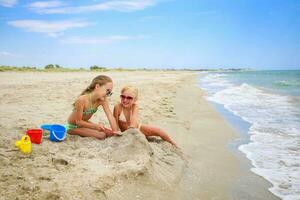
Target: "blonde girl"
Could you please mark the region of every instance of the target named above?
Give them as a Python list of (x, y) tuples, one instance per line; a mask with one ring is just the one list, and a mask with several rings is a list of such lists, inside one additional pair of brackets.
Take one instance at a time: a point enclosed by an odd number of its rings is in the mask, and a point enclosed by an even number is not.
[[(112, 113), (109, 108), (107, 97), (112, 95), (113, 83), (111, 78), (107, 76), (103, 75), (99, 75), (93, 79), (89, 86), (84, 90), (78, 98), (73, 105), (74, 109), (68, 118), (68, 123), (66, 126), (69, 134), (73, 135), (77, 135), (85, 137), (94, 137), (98, 139), (103, 139), (116, 133), (117, 127), (116, 121)], [(107, 117), (112, 130), (105, 128), (102, 123), (97, 124), (89, 121), (93, 114), (97, 111), (99, 106), (103, 106), (102, 107)]]
[(164, 140), (176, 146), (176, 145), (171, 139), (164, 131), (159, 128), (153, 126), (142, 124), (139, 120), (139, 108), (137, 103), (138, 97), (138, 91), (135, 87), (129, 86), (127, 86), (121, 89), (120, 102), (114, 106), (114, 116), (117, 122), (118, 128), (118, 129), (122, 131), (122, 132), (130, 128), (136, 128), (140, 130), (146, 137), (151, 136), (158, 136), (162, 138)]

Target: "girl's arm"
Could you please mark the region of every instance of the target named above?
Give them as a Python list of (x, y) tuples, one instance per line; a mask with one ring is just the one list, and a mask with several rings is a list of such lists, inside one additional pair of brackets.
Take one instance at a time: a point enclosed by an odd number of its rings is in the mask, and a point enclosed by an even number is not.
[(118, 127), (116, 121), (116, 120), (110, 110), (108, 103), (108, 100), (107, 102), (106, 98), (102, 104), (103, 109), (109, 121), (111, 127), (113, 131), (118, 131)]
[(103, 125), (101, 125), (90, 122), (83, 120), (83, 112), (85, 101), (86, 100), (82, 98), (78, 98), (78, 99), (75, 104), (75, 122), (77, 126), (87, 128), (93, 129), (97, 130), (102, 131), (104, 130)]
[(118, 130), (120, 130), (118, 122), (119, 122), (119, 114), (120, 110), (119, 112), (120, 109), (118, 109), (118, 104), (114, 106), (113, 115), (116, 121), (117, 129)]
[(132, 110), (133, 108), (132, 113), (130, 117), (130, 123), (129, 127), (132, 127), (137, 128), (138, 126), (138, 111), (139, 109), (138, 104), (134, 104)]

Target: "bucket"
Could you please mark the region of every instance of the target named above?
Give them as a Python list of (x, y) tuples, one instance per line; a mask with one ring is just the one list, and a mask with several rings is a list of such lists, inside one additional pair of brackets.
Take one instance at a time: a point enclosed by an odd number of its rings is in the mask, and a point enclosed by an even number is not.
[(42, 133), (43, 133), (42, 129), (28, 129), (27, 128), (26, 133), (30, 138), (31, 142), (36, 144), (40, 144), (42, 140)]
[(56, 124), (52, 125), (51, 124), (50, 133), (50, 140), (55, 142), (59, 142), (64, 140), (66, 136), (66, 128), (64, 126)]

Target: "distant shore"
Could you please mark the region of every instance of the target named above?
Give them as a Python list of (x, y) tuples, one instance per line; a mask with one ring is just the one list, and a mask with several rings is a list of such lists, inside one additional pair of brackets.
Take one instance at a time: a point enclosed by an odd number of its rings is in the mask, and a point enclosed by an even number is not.
[(250, 71), (255, 69), (247, 68), (218, 68), (214, 69), (198, 68), (188, 68), (184, 67), (180, 68), (152, 68), (138, 67), (134, 68), (122, 67), (114, 67), (116, 68), (106, 67), (92, 66), (88, 68), (86, 67), (74, 68), (70, 68), (62, 67), (58, 65), (48, 65), (44, 67), (38, 67), (24, 66), (20, 67), (16, 66), (6, 66), (0, 65), (0, 72), (10, 71), (29, 72), (74, 72), (83, 71), (98, 72), (119, 71), (190, 71), (194, 72), (211, 71)]

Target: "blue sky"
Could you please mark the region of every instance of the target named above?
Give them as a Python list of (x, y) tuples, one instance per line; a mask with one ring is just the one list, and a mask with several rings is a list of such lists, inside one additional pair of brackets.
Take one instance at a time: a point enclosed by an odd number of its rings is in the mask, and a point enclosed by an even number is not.
[(56, 0), (50, 1), (0, 0), (0, 65), (29, 66), (43, 67), (48, 64), (58, 64), (65, 67), (89, 67), (93, 65), (112, 67), (118, 67), (177, 68), (216, 68), (247, 67), (262, 69), (300, 69), (300, 0), (89, 0)]

